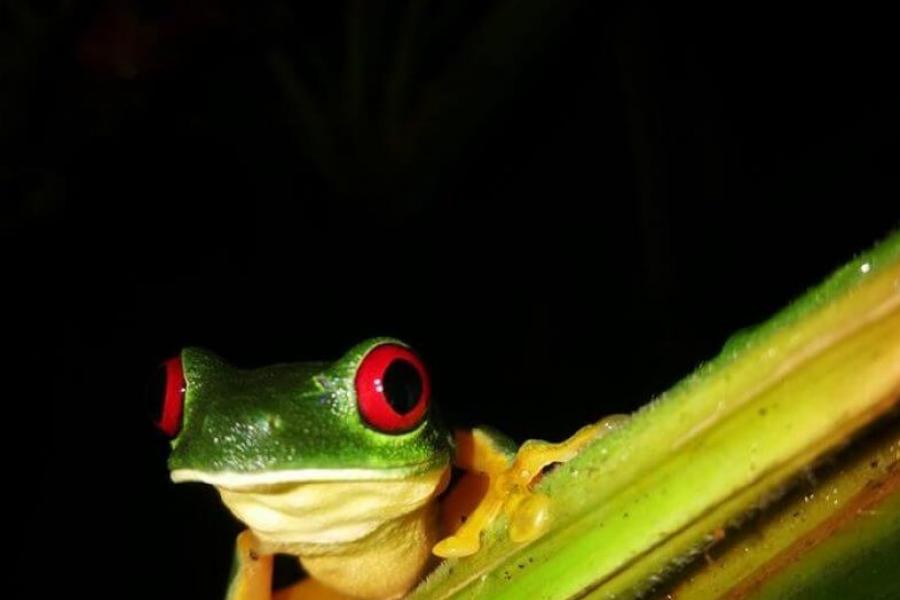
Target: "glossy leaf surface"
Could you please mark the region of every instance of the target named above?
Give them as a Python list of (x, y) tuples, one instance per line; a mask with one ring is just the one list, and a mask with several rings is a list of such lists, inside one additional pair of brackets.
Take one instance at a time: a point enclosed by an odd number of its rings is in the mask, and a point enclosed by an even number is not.
[[(787, 495), (824, 460), (845, 460), (838, 451), (854, 441), (865, 444), (867, 428), (879, 423), (892, 435), (897, 429), (890, 416), (900, 397), (900, 234), (894, 234), (874, 249), (852, 261), (765, 324), (728, 340), (720, 355), (637, 412), (627, 426), (596, 443), (545, 478), (539, 489), (553, 499), (553, 524), (546, 535), (527, 545), (511, 544), (501, 521), (487, 534), (484, 549), (471, 558), (445, 562), (412, 596), (423, 598), (629, 598), (679, 586), (679, 578), (698, 577), (697, 560), (719, 540), (726, 541), (748, 530), (754, 515), (771, 515), (776, 520)], [(727, 581), (740, 581), (809, 531), (783, 529), (780, 543), (740, 566), (736, 560)], [(830, 520), (860, 493), (830, 496), (829, 510), (809, 519)], [(715, 597), (733, 592), (703, 582), (690, 593), (686, 582), (681, 597)], [(886, 510), (897, 505), (894, 492), (878, 502)], [(857, 477), (857, 492), (876, 478)], [(816, 544), (826, 554), (829, 544)], [(815, 487), (816, 497), (826, 491)], [(790, 579), (786, 569), (777, 571)]]

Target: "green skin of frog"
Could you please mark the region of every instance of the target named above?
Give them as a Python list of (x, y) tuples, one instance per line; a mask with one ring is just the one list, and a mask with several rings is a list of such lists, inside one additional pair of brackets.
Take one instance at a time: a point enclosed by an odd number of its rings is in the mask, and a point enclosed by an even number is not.
[[(559, 445), (530, 439), (517, 449), (509, 439), (484, 427), (452, 433), (433, 415), (426, 372), (417, 356), (401, 341), (379, 337), (356, 345), (335, 363), (291, 363), (250, 370), (236, 369), (209, 351), (186, 347), (178, 358), (167, 363), (169, 380), (180, 380), (168, 386), (162, 419), (173, 438), (169, 467), (174, 482), (199, 481), (215, 486), (228, 509), (248, 528), (238, 536), (227, 600), (273, 600), (343, 598), (395, 599), (406, 594), (441, 557), (462, 557), (479, 551), (481, 531), (502, 514), (507, 515), (509, 537), (523, 543), (541, 535), (549, 520), (549, 499), (529, 489), (546, 465), (571, 459), (586, 444), (620, 421), (615, 417), (584, 428)], [(272, 592), (272, 557), (276, 554), (296, 555), (309, 577), (291, 587)], [(470, 474), (445, 495), (453, 465)]]

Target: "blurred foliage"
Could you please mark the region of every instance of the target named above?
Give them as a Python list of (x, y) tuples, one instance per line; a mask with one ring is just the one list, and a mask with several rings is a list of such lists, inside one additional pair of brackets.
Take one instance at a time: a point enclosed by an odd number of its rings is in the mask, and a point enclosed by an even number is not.
[[(98, 139), (130, 136), (151, 111), (189, 112), (189, 125), (221, 140), (252, 165), (264, 144), (284, 145), (298, 169), (311, 169), (330, 192), (358, 206), (371, 202), (404, 213), (437, 194), (465, 163), (467, 150), (500, 115), (496, 111), (505, 97), (524, 92), (521, 86), (540, 63), (543, 50), (575, 8), (575, 3), (503, 1), (489, 2), (388, 2), (381, 0), (297, 4), (275, 0), (249, 4), (199, 0), (171, 4), (127, 0), (87, 3), (56, 2), (39, 9), (24, 0), (4, 0), (0, 13), (0, 74), (4, 87), (0, 99), (0, 141), (12, 160), (4, 161), (0, 181), (22, 199), (13, 220), (57, 211), (49, 197), (60, 196), (58, 176), (82, 149)], [(165, 98), (174, 86), (182, 88), (182, 96)]]

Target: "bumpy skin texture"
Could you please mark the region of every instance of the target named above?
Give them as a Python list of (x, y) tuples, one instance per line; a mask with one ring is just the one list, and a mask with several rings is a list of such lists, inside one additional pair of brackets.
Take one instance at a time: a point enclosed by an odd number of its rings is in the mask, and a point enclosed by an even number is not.
[(429, 414), (415, 430), (400, 435), (377, 432), (362, 421), (355, 400), (354, 375), (360, 361), (373, 347), (387, 342), (402, 344), (389, 338), (377, 338), (357, 345), (335, 363), (304, 363), (282, 364), (251, 370), (236, 369), (214, 354), (197, 348), (188, 348), (182, 351), (182, 362), (187, 385), (182, 430), (173, 441), (169, 464), (170, 470), (189, 469), (212, 473), (251, 473), (297, 469), (401, 469), (413, 474), (427, 471), (450, 461), (451, 443), (449, 433)]

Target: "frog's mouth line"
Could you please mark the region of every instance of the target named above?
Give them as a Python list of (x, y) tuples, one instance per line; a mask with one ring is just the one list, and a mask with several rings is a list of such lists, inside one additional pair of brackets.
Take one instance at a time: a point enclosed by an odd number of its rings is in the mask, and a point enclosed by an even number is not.
[(257, 473), (223, 472), (207, 472), (190, 469), (176, 469), (171, 472), (172, 482), (202, 482), (222, 488), (238, 490), (290, 483), (342, 481), (389, 481), (402, 479), (434, 469), (436, 465), (432, 461), (403, 467), (376, 469), (355, 468), (329, 469), (316, 468), (276, 470)]

